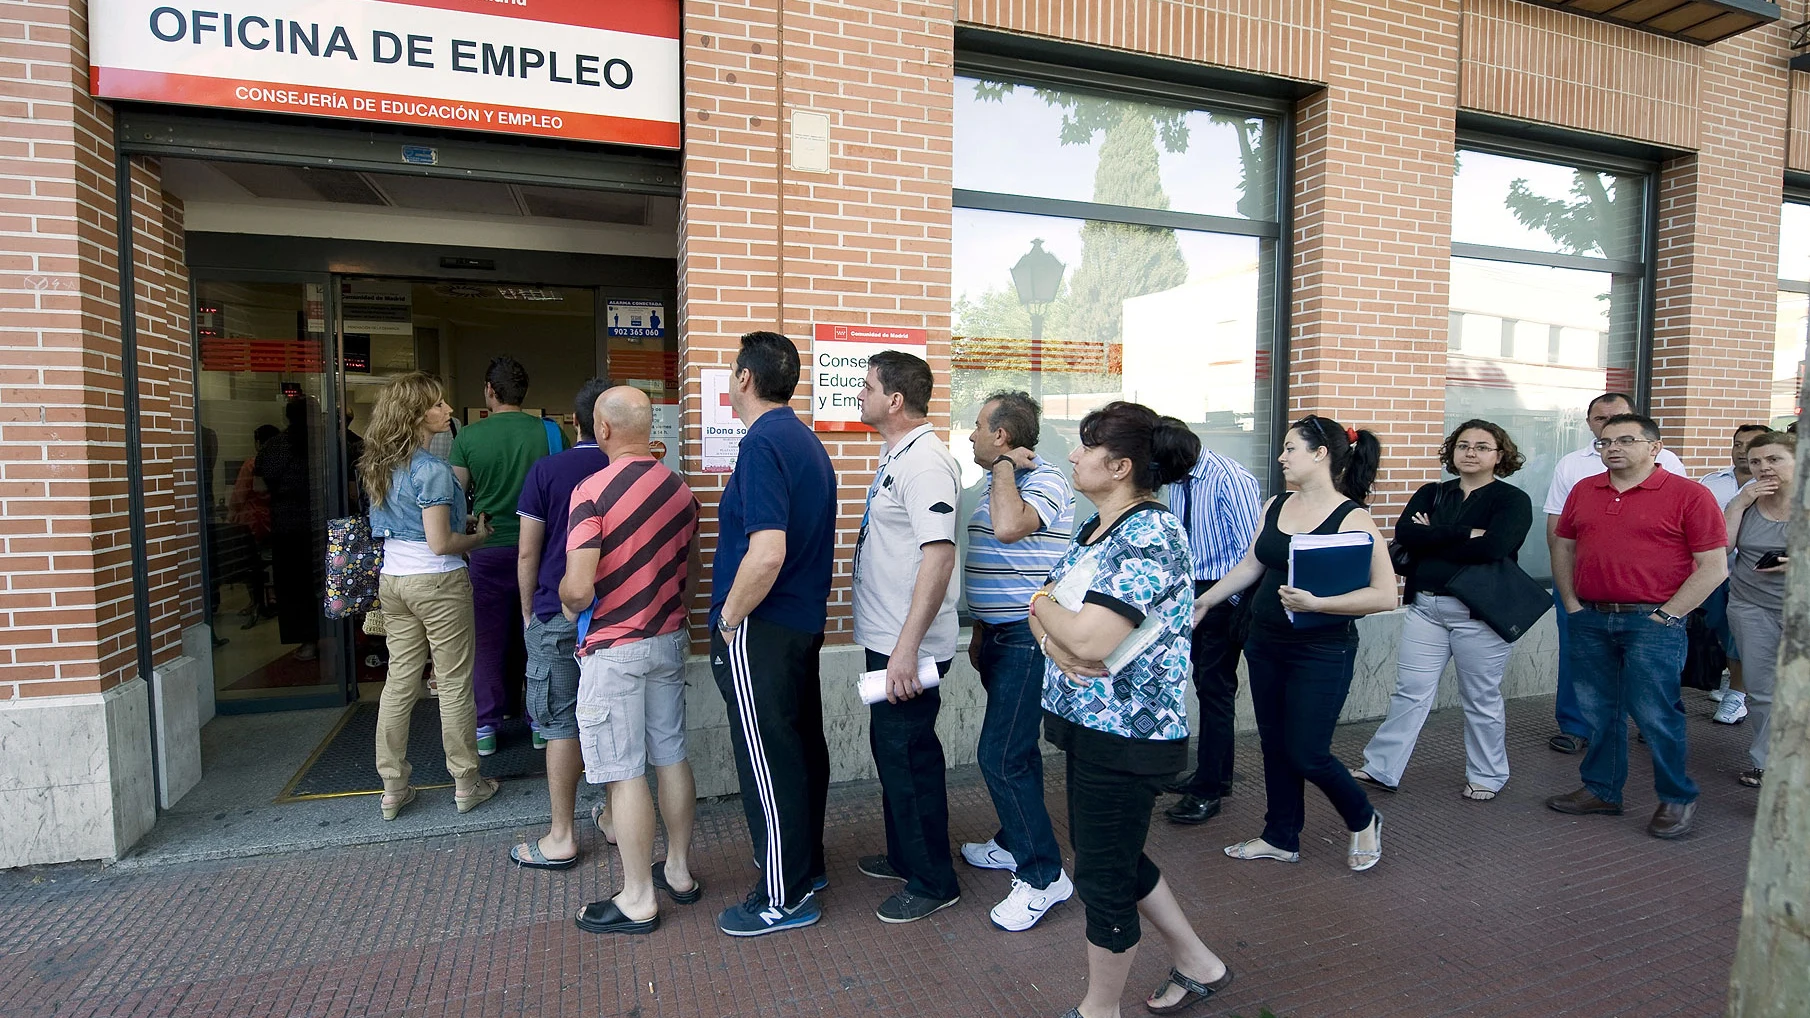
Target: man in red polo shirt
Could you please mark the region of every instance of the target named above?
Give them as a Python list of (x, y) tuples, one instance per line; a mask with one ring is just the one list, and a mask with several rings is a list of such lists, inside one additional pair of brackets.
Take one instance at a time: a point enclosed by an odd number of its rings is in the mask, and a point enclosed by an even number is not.
[(1583, 788), (1545, 800), (1550, 809), (1569, 814), (1621, 814), (1627, 763), (1626, 716), (1632, 714), (1650, 747), (1659, 804), (1647, 829), (1655, 838), (1676, 838), (1690, 831), (1699, 789), (1686, 772), (1685, 717), (1680, 700), (1680, 677), (1687, 645), (1683, 619), (1726, 579), (1726, 526), (1708, 489), (1655, 463), (1661, 444), (1657, 423), (1641, 414), (1620, 414), (1608, 420), (1595, 444), (1608, 472), (1579, 482), (1571, 491), (1556, 527), (1552, 563), (1555, 585), (1569, 618), (1568, 660), (1590, 741), (1580, 766)]

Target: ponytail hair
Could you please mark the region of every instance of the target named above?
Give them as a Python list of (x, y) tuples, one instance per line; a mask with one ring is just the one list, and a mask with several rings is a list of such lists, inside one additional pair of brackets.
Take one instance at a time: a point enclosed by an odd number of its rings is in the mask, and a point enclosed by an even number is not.
[(1168, 416), (1161, 416), (1147, 406), (1127, 401), (1115, 401), (1085, 415), (1079, 428), (1081, 444), (1089, 447), (1104, 446), (1113, 458), (1129, 459), (1132, 464), (1131, 480), (1140, 491), (1151, 492), (1189, 476), (1199, 458), (1201, 446), (1199, 437), (1181, 420)]
[(1366, 504), (1380, 467), (1381, 445), (1376, 435), (1368, 430), (1348, 428), (1329, 418), (1310, 414), (1290, 427), (1312, 449), (1327, 449), (1330, 471), (1336, 489), (1349, 499), (1360, 504)]

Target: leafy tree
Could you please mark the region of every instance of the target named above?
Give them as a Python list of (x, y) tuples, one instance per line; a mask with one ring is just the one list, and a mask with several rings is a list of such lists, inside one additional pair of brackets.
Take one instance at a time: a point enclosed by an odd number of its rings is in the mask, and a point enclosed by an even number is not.
[[(1524, 177), (1512, 181), (1504, 203), (1507, 209), (1523, 225), (1546, 233), (1565, 253), (1583, 256), (1598, 255), (1612, 259), (1639, 261), (1643, 256), (1640, 227), (1645, 180), (1577, 169), (1574, 173), (1569, 198), (1548, 198), (1533, 191)], [(1638, 333), (1641, 282), (1633, 277), (1614, 275), (1607, 296), (1610, 333), (1604, 350), (1609, 362), (1632, 363), (1632, 348)]]

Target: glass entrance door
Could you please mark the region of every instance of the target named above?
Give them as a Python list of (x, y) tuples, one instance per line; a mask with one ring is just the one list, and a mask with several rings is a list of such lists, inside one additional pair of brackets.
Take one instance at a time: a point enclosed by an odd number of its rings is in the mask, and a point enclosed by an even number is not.
[(213, 660), (217, 709), (226, 714), (343, 703), (350, 699), (348, 625), (325, 618), (322, 611), (326, 522), (343, 511), (348, 494), (334, 365), (329, 278), (308, 276), (274, 281), (198, 278), (195, 287), (198, 410), (206, 544), (207, 605), (214, 636)]

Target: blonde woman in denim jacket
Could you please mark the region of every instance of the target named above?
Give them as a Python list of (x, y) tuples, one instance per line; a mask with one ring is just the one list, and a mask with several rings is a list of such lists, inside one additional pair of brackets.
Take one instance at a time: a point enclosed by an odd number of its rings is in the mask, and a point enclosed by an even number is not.
[(464, 495), (447, 463), (424, 451), (431, 438), (449, 429), (453, 414), (436, 379), (416, 371), (393, 379), (381, 391), (374, 407), (359, 470), (361, 485), (369, 499), (372, 536), (383, 541), (384, 561), (378, 589), (390, 660), (379, 708), (376, 742), (377, 769), (383, 781), (382, 816), (391, 821), (416, 795), (406, 754), (412, 710), (423, 691), (422, 677), (430, 654), (435, 668), (446, 768), (455, 781), (455, 805), (464, 814), (495, 795), (499, 783), (479, 774), (473, 689), (474, 633), (472, 588), (463, 556), (491, 536), (489, 521), (481, 517), (468, 527)]

